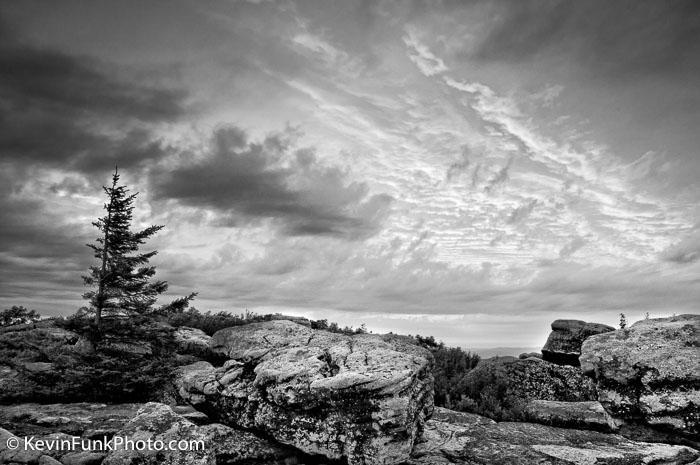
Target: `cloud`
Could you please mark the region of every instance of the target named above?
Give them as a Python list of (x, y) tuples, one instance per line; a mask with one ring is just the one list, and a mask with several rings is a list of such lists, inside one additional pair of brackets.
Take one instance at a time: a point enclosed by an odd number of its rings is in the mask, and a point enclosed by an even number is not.
[(470, 165), (469, 154), (470, 153), (469, 148), (465, 146), (460, 156), (459, 160), (452, 163), (448, 168), (446, 175), (446, 180), (451, 181), (455, 177), (464, 172), (468, 169)]
[(700, 228), (696, 227), (694, 231), (692, 232), (679, 242), (665, 249), (661, 254), (661, 258), (666, 261), (681, 264), (685, 264), (695, 262), (700, 258)]
[(700, 5), (695, 0), (682, 0), (674, 2), (658, 2), (651, 0), (598, 1), (576, 2), (558, 0), (536, 4), (514, 0), (489, 4), (489, 26), (472, 55), (481, 59), (509, 61), (530, 61), (544, 55), (564, 55), (569, 65), (574, 61), (587, 73), (614, 75), (632, 75), (640, 73), (672, 73), (682, 70), (691, 71), (700, 63), (700, 44), (697, 39), (700, 31)]
[(370, 195), (366, 184), (347, 181), (345, 172), (339, 168), (324, 166), (310, 149), (295, 150), (293, 146), (294, 131), (268, 135), (262, 142), (251, 142), (243, 130), (230, 126), (217, 129), (213, 134), (205, 152), (197, 155), (195, 161), (185, 161), (167, 172), (160, 172), (153, 177), (154, 195), (156, 199), (175, 199), (182, 205), (208, 209), (217, 213), (219, 224), (232, 226), (269, 218), (278, 225), (284, 234), (294, 236), (329, 236), (358, 239), (373, 235), (388, 213), (392, 198), (385, 194)]
[(425, 76), (432, 76), (449, 70), (442, 59), (434, 55), (427, 46), (418, 40), (416, 31), (409, 27), (403, 39), (404, 42), (409, 49), (409, 57)]
[(508, 174), (513, 162), (513, 158), (511, 156), (507, 162), (502, 168), (498, 170), (496, 174), (489, 180), (487, 185), (484, 189), (485, 193), (490, 193), (493, 189), (499, 185), (504, 184), (508, 179)]
[(564, 246), (559, 252), (559, 256), (562, 258), (566, 258), (570, 256), (583, 247), (587, 243), (584, 239), (580, 237), (576, 237), (569, 243)]
[(110, 168), (117, 161), (125, 168), (161, 158), (165, 152), (163, 145), (152, 133), (151, 124), (175, 121), (185, 113), (185, 93), (181, 90), (149, 86), (123, 78), (117, 78), (109, 65), (93, 59), (35, 46), (22, 42), (4, 30), (5, 39), (0, 46), (0, 160), (22, 165), (52, 166), (89, 173)]
[(36, 186), (27, 186), (27, 178), (41, 178), (45, 173), (5, 167), (0, 173), (0, 209), (3, 218), (0, 224), (0, 286), (3, 290), (0, 297), (22, 296), (26, 299), (35, 298), (39, 293), (51, 292), (58, 289), (65, 293), (69, 289), (75, 290), (77, 297), (82, 287), (81, 272), (85, 271), (91, 259), (91, 253), (85, 244), (95, 239), (90, 224), (77, 219), (82, 209), (76, 205), (68, 215), (56, 200), (58, 196), (44, 191)]
[(507, 221), (508, 224), (516, 224), (522, 221), (528, 217), (538, 203), (537, 199), (531, 199), (528, 203), (521, 205), (513, 210)]

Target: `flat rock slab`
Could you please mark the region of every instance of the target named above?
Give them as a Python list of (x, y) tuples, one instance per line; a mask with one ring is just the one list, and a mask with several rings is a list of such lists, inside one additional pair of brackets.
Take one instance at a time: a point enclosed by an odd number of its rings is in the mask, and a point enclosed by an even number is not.
[(553, 426), (568, 428), (591, 430), (605, 432), (614, 432), (618, 426), (598, 401), (577, 402), (569, 402), (538, 400), (531, 400), (525, 405), (523, 413), (526, 420), (532, 422)]
[(582, 371), (595, 379), (599, 401), (612, 416), (625, 421), (638, 421), (650, 427), (685, 437), (696, 444), (700, 443), (700, 315), (682, 315), (670, 318), (642, 320), (625, 329), (590, 337), (584, 342), (580, 359)]
[(231, 358), (219, 369), (202, 362), (186, 367), (179, 380), (180, 394), (196, 407), (222, 423), (263, 431), (282, 443), (291, 445), (307, 453), (322, 455), (331, 459), (345, 459), (351, 464), (384, 464), (399, 463), (408, 458), (426, 417), (431, 413), (433, 406), (432, 358), (428, 351), (400, 337), (362, 334), (351, 336), (313, 329), (287, 320), (258, 323), (221, 330), (212, 337), (213, 351)]
[(73, 435), (82, 436), (91, 431), (112, 434), (120, 429), (134, 417), (143, 404), (132, 403), (118, 404), (88, 403), (69, 403), (47, 404), (24, 403), (0, 407), (0, 427), (10, 430), (15, 434), (24, 436), (41, 435), (60, 432)]
[(434, 417), (426, 423), (422, 440), (416, 444), (412, 458), (405, 464), (410, 465), (462, 464), (554, 465), (629, 465), (652, 464), (676, 465), (691, 464), (700, 457), (700, 453), (690, 447), (632, 441), (618, 435), (587, 431), (558, 428), (528, 423), (494, 422), (477, 415), (461, 414), (437, 407)]

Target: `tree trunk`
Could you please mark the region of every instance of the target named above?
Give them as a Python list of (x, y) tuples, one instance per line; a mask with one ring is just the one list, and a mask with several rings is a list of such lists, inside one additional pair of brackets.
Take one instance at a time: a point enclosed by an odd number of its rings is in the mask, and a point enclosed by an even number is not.
[(102, 259), (101, 270), (96, 301), (95, 321), (94, 320), (98, 333), (101, 333), (102, 329), (102, 312), (104, 305), (104, 281), (106, 270), (108, 251), (109, 228), (111, 223), (111, 215), (113, 204), (114, 194), (114, 190), (116, 186), (116, 180), (117, 170), (115, 167), (112, 190), (110, 192), (110, 199), (107, 210), (108, 211), (107, 220), (105, 223), (103, 248), (102, 249)]

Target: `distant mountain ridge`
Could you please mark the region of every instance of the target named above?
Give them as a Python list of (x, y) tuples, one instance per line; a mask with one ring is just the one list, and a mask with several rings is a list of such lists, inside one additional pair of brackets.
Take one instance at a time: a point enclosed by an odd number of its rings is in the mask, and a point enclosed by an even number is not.
[(505, 356), (511, 356), (518, 357), (520, 353), (535, 352), (540, 352), (541, 347), (493, 347), (491, 348), (466, 348), (467, 351), (478, 354), (482, 358), (487, 358)]

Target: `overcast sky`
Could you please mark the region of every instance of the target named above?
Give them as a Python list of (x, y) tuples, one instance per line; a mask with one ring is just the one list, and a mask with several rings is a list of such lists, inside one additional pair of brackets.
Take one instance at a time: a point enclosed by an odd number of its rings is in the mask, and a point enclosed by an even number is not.
[(461, 347), (541, 346), (555, 318), (574, 318), (616, 324), (621, 311), (631, 320), (675, 313), (698, 313), (700, 289), (700, 1), (320, 1), (122, 1), (2, 2), (0, 15), (0, 305), (27, 305), (45, 315), (69, 314), (83, 304), (81, 276), (93, 260), (86, 246), (98, 233), (89, 223), (103, 213), (101, 188), (118, 162), (125, 182), (139, 195), (136, 207), (137, 225), (163, 224), (167, 227), (143, 249), (157, 249), (157, 276), (170, 282), (169, 297), (199, 291), (195, 306), (201, 310), (284, 312), (382, 331), (428, 334)]

